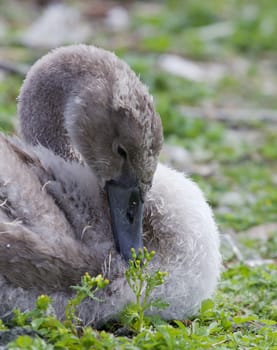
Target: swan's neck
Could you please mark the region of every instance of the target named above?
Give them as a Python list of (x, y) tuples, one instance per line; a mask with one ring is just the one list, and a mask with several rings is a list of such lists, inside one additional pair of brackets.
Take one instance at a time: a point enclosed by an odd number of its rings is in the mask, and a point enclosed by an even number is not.
[[(90, 55), (89, 60), (86, 56), (88, 49), (80, 47), (80, 53), (74, 52), (74, 49), (59, 50), (49, 54), (42, 58), (32, 67), (27, 76), (20, 93), (18, 107), (18, 111), (20, 118), (20, 128), (21, 134), (25, 141), (31, 144), (40, 144), (53, 151), (66, 159), (75, 157), (75, 155), (65, 125), (66, 117), (65, 113), (68, 105), (74, 105), (74, 101), (79, 99), (80, 94), (85, 96), (86, 91), (98, 85), (99, 80), (105, 83), (109, 77), (105, 75), (105, 63), (100, 67), (99, 58)], [(79, 109), (84, 108), (80, 103)]]
[(68, 81), (63, 82), (59, 76), (53, 72), (43, 72), (39, 77), (33, 76), (31, 71), (21, 91), (18, 108), (19, 112), (21, 133), (26, 142), (33, 144), (40, 144), (52, 150), (57, 154), (67, 157), (70, 155), (70, 143), (64, 125), (64, 110), (67, 99), (70, 94), (71, 86)]

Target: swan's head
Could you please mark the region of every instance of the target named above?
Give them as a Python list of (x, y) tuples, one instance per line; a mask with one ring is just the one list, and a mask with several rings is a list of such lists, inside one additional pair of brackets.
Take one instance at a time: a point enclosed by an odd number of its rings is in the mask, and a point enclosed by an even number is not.
[(162, 144), (162, 128), (160, 119), (155, 111), (152, 99), (147, 89), (125, 63), (121, 61), (112, 54), (101, 49), (98, 60), (94, 58), (91, 74), (82, 79), (76, 84), (76, 88), (66, 106), (65, 113), (66, 128), (74, 145), (82, 155), (87, 164), (92, 168), (97, 177), (101, 187), (107, 191), (111, 212), (113, 230), (117, 248), (127, 261), (130, 257), (130, 247), (137, 249), (142, 246), (142, 226), (143, 204), (146, 193), (150, 189), (154, 173), (157, 165), (158, 157)]

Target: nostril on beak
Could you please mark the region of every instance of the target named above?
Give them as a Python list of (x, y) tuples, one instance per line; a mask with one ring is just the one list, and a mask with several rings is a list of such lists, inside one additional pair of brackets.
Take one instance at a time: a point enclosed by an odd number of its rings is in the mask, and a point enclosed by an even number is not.
[(138, 200), (138, 195), (139, 195), (138, 191), (133, 191), (130, 197), (128, 206), (126, 216), (130, 224), (133, 224), (138, 208), (139, 201)]
[(134, 220), (134, 213), (135, 215), (134, 210), (134, 208), (130, 207), (129, 207), (127, 211), (127, 218), (130, 224), (132, 224)]
[(134, 220), (136, 213), (137, 203), (138, 205), (137, 201), (132, 198), (131, 197), (127, 211), (127, 218), (130, 224), (131, 224), (135, 221)]

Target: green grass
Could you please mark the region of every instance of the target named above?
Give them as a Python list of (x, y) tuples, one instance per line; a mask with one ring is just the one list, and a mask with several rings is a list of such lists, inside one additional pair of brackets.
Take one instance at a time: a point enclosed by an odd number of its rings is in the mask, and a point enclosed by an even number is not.
[[(50, 300), (43, 296), (39, 298), (35, 310), (28, 314), (28, 317), (17, 316), (17, 323), (22, 325), (22, 317), (25, 323), (25, 328), (35, 330), (39, 336), (32, 338), (28, 336), (21, 336), (9, 345), (9, 349), (145, 349), (235, 349), (277, 349), (277, 307), (276, 303), (277, 277), (277, 267), (272, 265), (250, 268), (244, 265), (237, 265), (225, 271), (222, 275), (222, 279), (215, 299), (203, 301), (198, 317), (192, 320), (174, 321), (169, 324), (162, 321), (145, 322), (144, 317), (137, 316), (144, 304), (144, 297), (131, 309), (125, 310), (125, 319), (128, 310), (128, 320), (132, 319), (133, 328), (134, 332), (132, 338), (125, 336), (116, 336), (106, 331), (95, 331), (90, 327), (80, 328), (75, 322), (70, 322), (70, 317), (64, 324), (58, 321), (52, 316), (44, 315)], [(144, 268), (138, 264), (129, 268), (129, 272), (132, 271), (132, 283), (139, 283), (141, 274), (145, 274)], [(155, 276), (148, 276), (146, 287), (150, 285), (154, 286), (160, 284)], [(78, 290), (84, 290), (84, 280)], [(142, 321), (139, 327), (134, 319)], [(71, 314), (71, 318), (73, 321), (75, 316)], [(130, 327), (130, 322), (124, 325)], [(139, 297), (143, 292), (139, 291)], [(77, 296), (72, 300), (78, 300)], [(134, 292), (139, 290), (133, 288)]]

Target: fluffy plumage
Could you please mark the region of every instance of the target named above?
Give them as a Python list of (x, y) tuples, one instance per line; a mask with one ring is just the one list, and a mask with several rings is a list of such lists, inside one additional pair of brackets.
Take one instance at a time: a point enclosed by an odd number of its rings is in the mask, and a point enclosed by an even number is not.
[[(119, 161), (97, 168), (94, 163), (99, 155), (107, 155), (111, 160), (114, 138), (105, 143), (98, 134), (97, 141), (91, 139), (93, 130), (100, 122), (111, 138), (116, 130), (116, 141), (121, 144), (128, 133), (129, 141), (123, 144), (128, 153), (132, 167), (144, 189), (143, 245), (157, 253), (150, 268), (169, 272), (165, 284), (154, 290), (154, 297), (161, 297), (170, 303), (169, 307), (159, 313), (166, 319), (182, 319), (196, 313), (202, 300), (211, 296), (215, 290), (220, 270), (220, 261), (218, 231), (210, 208), (198, 186), (183, 175), (160, 164), (155, 168), (161, 142), (160, 123), (146, 89), (125, 64), (106, 51), (84, 46), (75, 46), (57, 50), (37, 63), (27, 77), (20, 96), (21, 127), (24, 138), (28, 143), (45, 145), (29, 145), (17, 139), (0, 138), (0, 263), (0, 316), (16, 306), (24, 310), (32, 307), (37, 296), (43, 292), (51, 295), (57, 316), (63, 318), (65, 301), (71, 296), (69, 286), (78, 282), (83, 273), (87, 271), (93, 275), (101, 273), (112, 282), (101, 292), (102, 304), (88, 299), (80, 306), (79, 313), (84, 322), (99, 325), (116, 316), (126, 303), (134, 298), (124, 278), (125, 263), (115, 247), (107, 198), (103, 184), (114, 173)], [(101, 75), (102, 99), (94, 95), (94, 80)], [(75, 145), (84, 159), (83, 164), (77, 161), (69, 162), (67, 158), (77, 159)], [(52, 74), (55, 66), (55, 78), (47, 80), (47, 70)], [(61, 94), (56, 96), (56, 89), (61, 89), (61, 84), (65, 85)], [(61, 72), (61, 57), (66, 71)], [(94, 156), (84, 153), (89, 148)], [(123, 71), (122, 79), (114, 79)], [(90, 132), (86, 134), (81, 132), (89, 128)], [(130, 124), (135, 128), (130, 134)], [(78, 144), (82, 133), (82, 144)], [(48, 118), (47, 123), (40, 119)], [(56, 136), (51, 140), (52, 132)], [(80, 81), (75, 82), (77, 75)], [(95, 152), (93, 146), (99, 148)], [(107, 117), (107, 102), (109, 113)]]

